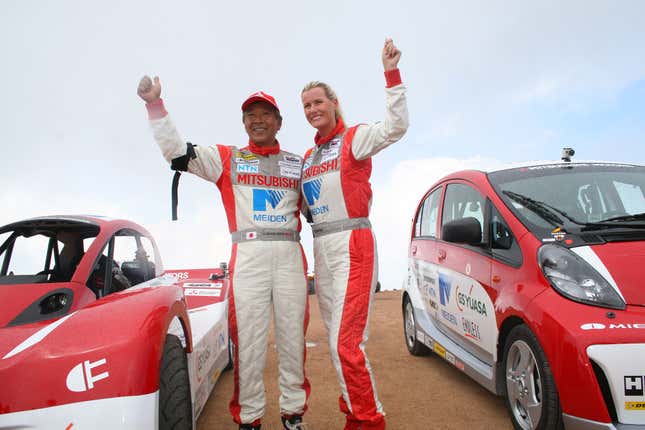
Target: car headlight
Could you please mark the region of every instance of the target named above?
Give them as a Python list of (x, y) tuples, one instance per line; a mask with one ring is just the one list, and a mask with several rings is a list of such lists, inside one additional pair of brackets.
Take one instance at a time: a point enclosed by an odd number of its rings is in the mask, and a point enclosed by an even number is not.
[(538, 250), (538, 262), (545, 276), (553, 288), (565, 297), (575, 301), (591, 305), (616, 309), (625, 309), (625, 302), (611, 285), (589, 264), (573, 252), (561, 246), (552, 244), (545, 244)]

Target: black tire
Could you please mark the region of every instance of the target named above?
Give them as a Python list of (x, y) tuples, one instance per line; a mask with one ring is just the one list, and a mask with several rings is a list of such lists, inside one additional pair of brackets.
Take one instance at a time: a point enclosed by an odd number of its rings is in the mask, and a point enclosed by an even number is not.
[(167, 335), (162, 356), (159, 380), (159, 430), (192, 430), (192, 405), (186, 353), (179, 339), (172, 335)]
[(407, 295), (405, 295), (403, 303), (403, 326), (406, 346), (410, 354), (417, 356), (428, 355), (429, 350), (425, 345), (417, 340), (416, 333), (416, 321), (414, 315), (413, 307)]
[(536, 337), (526, 325), (518, 325), (511, 330), (505, 344), (503, 358), (504, 382), (503, 386), (506, 405), (511, 417), (514, 428), (518, 430), (532, 430), (563, 429), (562, 415), (556, 385), (546, 357)]
[(381, 286), (380, 281), (377, 281), (376, 287), (375, 288), (375, 292), (377, 293), (381, 291)]
[(234, 353), (234, 345), (231, 338), (229, 336), (228, 345), (228, 362), (226, 366), (225, 366), (223, 370), (226, 371), (232, 370), (234, 366), (234, 359), (233, 361)]

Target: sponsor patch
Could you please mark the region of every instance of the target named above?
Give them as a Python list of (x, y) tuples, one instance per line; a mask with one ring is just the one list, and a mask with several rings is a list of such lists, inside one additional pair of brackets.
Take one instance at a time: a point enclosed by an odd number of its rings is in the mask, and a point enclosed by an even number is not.
[(236, 170), (237, 172), (248, 173), (259, 173), (259, 164), (254, 164), (240, 163), (236, 165)]
[(296, 165), (300, 166), (302, 163), (301, 159), (299, 157), (287, 155), (284, 155), (283, 161), (279, 161), (279, 164), (287, 164)]
[(328, 148), (322, 149), (321, 156), (321, 160), (323, 163), (334, 159), (338, 158), (340, 152), (338, 147), (333, 148), (332, 147)]
[(236, 162), (259, 163), (259, 160), (256, 155), (255, 155), (251, 153), (244, 153), (240, 151), (237, 151), (235, 155), (236, 159)]
[(281, 165), (280, 168), (280, 175), (286, 177), (291, 178), (300, 179), (301, 175), (301, 169), (299, 165), (295, 166), (285, 165)]
[(187, 296), (192, 296), (213, 297), (220, 297), (221, 295), (221, 289), (201, 289), (189, 288), (191, 289), (186, 289), (184, 293), (186, 297)]

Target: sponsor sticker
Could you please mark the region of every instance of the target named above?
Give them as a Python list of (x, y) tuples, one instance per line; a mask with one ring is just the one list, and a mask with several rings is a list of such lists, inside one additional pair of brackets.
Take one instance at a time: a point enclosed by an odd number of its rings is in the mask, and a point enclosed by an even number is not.
[(629, 375), (624, 377), (624, 390), (625, 396), (638, 396), (640, 397), (644, 395), (643, 376), (638, 375), (636, 376)]
[(447, 351), (446, 351), (445, 355), (445, 359), (452, 364), (455, 365), (455, 356), (451, 353)]
[(628, 410), (638, 410), (645, 411), (645, 402), (625, 402), (625, 409)]
[(221, 296), (221, 289), (201, 289), (191, 288), (185, 290), (185, 296), (198, 296), (207, 297), (205, 296), (213, 297), (217, 297)]
[(188, 276), (188, 272), (173, 272), (171, 273), (166, 273), (169, 275), (177, 279), (178, 280), (187, 279), (189, 275)]
[(257, 238), (257, 232), (253, 231), (251, 232), (247, 232), (245, 235), (245, 239), (248, 240), (252, 240)]
[(464, 363), (458, 360), (455, 360), (455, 368), (456, 366), (459, 370), (464, 371), (465, 369)]
[(221, 283), (186, 283), (185, 282), (184, 287), (195, 288), (222, 288), (223, 284)]
[(645, 323), (621, 323), (617, 324), (613, 323), (608, 325), (601, 323), (592, 322), (594, 323), (586, 323), (581, 325), (580, 328), (583, 330), (602, 330), (609, 329), (607, 330), (622, 329), (645, 329)]
[(105, 379), (109, 377), (109, 372), (103, 371), (107, 362), (105, 358), (103, 358), (93, 362), (87, 360), (76, 365), (68, 374), (66, 380), (67, 389), (74, 392), (84, 392), (93, 389), (96, 382)]
[(440, 356), (445, 359), (446, 354), (446, 350), (443, 346), (436, 342), (435, 341), (433, 348), (434, 352), (436, 353)]

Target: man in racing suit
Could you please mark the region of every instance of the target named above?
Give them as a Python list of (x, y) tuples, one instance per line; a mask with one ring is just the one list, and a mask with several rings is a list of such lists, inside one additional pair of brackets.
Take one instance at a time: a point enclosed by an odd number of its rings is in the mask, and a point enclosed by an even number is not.
[[(299, 240), (300, 179), (302, 160), (299, 156), (283, 151), (275, 137), (281, 125), (281, 118), (275, 98), (265, 93), (259, 92), (252, 95), (242, 103), (243, 122), (249, 138), (248, 146), (241, 148), (219, 145), (207, 147), (194, 147), (196, 157), (188, 161), (188, 171), (216, 184), (221, 193), (233, 242), (230, 263), (229, 325), (231, 338), (234, 344), (234, 392), (229, 408), (235, 422), (243, 429), (259, 429), (265, 406), (263, 376), (271, 311), (273, 309), (276, 341), (279, 361), (280, 408), (285, 429), (298, 428), (311, 389), (304, 372), (305, 350), (304, 337), (308, 322), (306, 275), (306, 262)], [(140, 82), (138, 93), (145, 101), (155, 139), (167, 161), (187, 155), (187, 145), (180, 136), (164, 107), (158, 77), (153, 82), (146, 76)]]
[(322, 120), (334, 104), (338, 107), (337, 97), (326, 84), (319, 82), (309, 83), (302, 92), (303, 106), (308, 120), (319, 131), (315, 139), (316, 145), (305, 154), (303, 167), (302, 188), (307, 210), (313, 219), (316, 290), (323, 320), (329, 334), (330, 351), (341, 389), (340, 407), (346, 416), (346, 429), (385, 429), (384, 413), (378, 398), (371, 368), (364, 349), (368, 338), (368, 318), (378, 278), (376, 243), (368, 217), (370, 209), (372, 192), (369, 180), (371, 173), (371, 157), (401, 138), (407, 130), (408, 116), (405, 92), (397, 65), (400, 53), (388, 38), (384, 48), (383, 59), (386, 81), (386, 114), (383, 122), (346, 128), (338, 109), (326, 135), (320, 135)]

